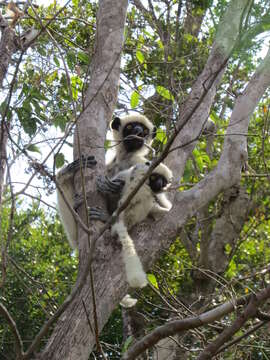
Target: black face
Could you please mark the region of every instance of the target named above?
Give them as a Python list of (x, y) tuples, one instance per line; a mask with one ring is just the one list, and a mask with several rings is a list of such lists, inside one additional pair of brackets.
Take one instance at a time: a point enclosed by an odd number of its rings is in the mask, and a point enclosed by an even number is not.
[(141, 123), (139, 122), (131, 122), (126, 125), (123, 130), (123, 134), (124, 144), (125, 147), (127, 152), (131, 152), (135, 151), (139, 149), (144, 145), (144, 141), (147, 136), (149, 136), (149, 129)]
[(167, 186), (168, 182), (164, 176), (157, 173), (152, 173), (150, 176), (149, 181), (149, 185), (152, 191), (156, 193), (160, 192), (161, 191)]

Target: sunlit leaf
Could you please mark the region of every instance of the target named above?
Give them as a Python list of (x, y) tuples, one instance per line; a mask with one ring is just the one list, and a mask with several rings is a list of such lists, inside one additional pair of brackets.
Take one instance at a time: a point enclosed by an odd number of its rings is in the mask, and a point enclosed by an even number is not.
[(156, 139), (161, 142), (161, 143), (165, 145), (167, 142), (167, 137), (166, 133), (163, 129), (159, 128), (157, 131), (155, 139)]
[(157, 92), (163, 97), (168, 100), (172, 100), (172, 101), (174, 100), (174, 96), (171, 94), (169, 90), (162, 86), (157, 86), (156, 89)]
[(130, 103), (132, 109), (136, 108), (138, 106), (140, 97), (139, 93), (136, 91), (134, 91), (131, 96)]
[(136, 57), (141, 64), (144, 62), (144, 57), (143, 53), (139, 50), (137, 50), (136, 53)]
[(88, 64), (90, 63), (90, 58), (88, 54), (84, 52), (80, 52), (82, 51), (78, 52), (78, 59), (82, 61), (83, 63)]
[(154, 287), (158, 289), (158, 285), (157, 280), (154, 274), (147, 274), (147, 277), (149, 281)]

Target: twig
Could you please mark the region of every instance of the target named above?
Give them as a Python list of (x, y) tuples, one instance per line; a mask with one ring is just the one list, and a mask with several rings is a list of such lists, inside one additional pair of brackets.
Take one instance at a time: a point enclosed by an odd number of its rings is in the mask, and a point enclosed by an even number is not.
[(171, 321), (164, 325), (158, 327), (144, 337), (131, 347), (129, 349), (123, 356), (122, 360), (132, 360), (136, 358), (147, 349), (153, 346), (161, 340), (166, 337), (181, 333), (184, 331), (200, 327), (204, 325), (209, 324), (232, 312), (237, 306), (244, 305), (250, 300), (249, 304), (246, 309), (248, 316), (255, 316), (257, 311), (257, 306), (266, 301), (270, 296), (270, 285), (255, 295), (257, 296), (251, 295), (240, 298), (233, 302), (229, 301), (215, 308), (197, 316), (193, 316), (182, 320)]
[(220, 348), (216, 353), (216, 355), (222, 352), (226, 349), (232, 346), (237, 343), (238, 343), (245, 338), (256, 331), (267, 323), (266, 321), (262, 321), (257, 324), (248, 331), (242, 335), (234, 339), (221, 347)]
[(23, 345), (22, 340), (21, 338), (15, 322), (10, 314), (4, 305), (0, 302), (0, 312), (4, 318), (5, 318), (8, 323), (12, 333), (13, 333), (15, 341), (15, 348), (16, 354), (18, 359), (22, 359), (23, 353)]
[(258, 306), (262, 303), (266, 301), (270, 296), (270, 285), (266, 289), (254, 296), (253, 294), (248, 305), (244, 310), (235, 320), (232, 325), (224, 329), (224, 331), (211, 343), (206, 347), (202, 353), (198, 356), (197, 360), (207, 360), (212, 358), (216, 354), (220, 347), (234, 335), (248, 320), (256, 315)]

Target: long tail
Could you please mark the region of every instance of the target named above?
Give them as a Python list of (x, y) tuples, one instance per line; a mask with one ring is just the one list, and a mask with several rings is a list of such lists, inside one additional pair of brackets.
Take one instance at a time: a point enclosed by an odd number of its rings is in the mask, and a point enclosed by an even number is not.
[(132, 238), (129, 235), (127, 229), (125, 225), (120, 218), (119, 221), (114, 224), (112, 228), (113, 233), (117, 233), (122, 245), (122, 250), (125, 267), (126, 272), (127, 280), (130, 286), (136, 288), (141, 288), (147, 285), (147, 280), (146, 273), (144, 272), (142, 264), (136, 252)]
[[(78, 248), (77, 239), (77, 224), (73, 216), (63, 198), (59, 191), (57, 189), (57, 204), (60, 218), (67, 236), (70, 246), (74, 249)], [(66, 196), (67, 202), (68, 200), (71, 205), (73, 201), (72, 198), (73, 189), (67, 186), (62, 185), (62, 187)]]

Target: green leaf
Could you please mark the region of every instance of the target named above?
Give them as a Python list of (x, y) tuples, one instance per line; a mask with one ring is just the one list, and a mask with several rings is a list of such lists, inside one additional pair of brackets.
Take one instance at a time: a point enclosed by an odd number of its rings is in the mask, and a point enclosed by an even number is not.
[(220, 121), (221, 120), (215, 111), (212, 110), (210, 114), (210, 119), (216, 123)]
[(193, 172), (192, 169), (192, 163), (190, 159), (188, 159), (188, 162), (187, 160), (183, 176), (183, 180), (181, 180), (181, 184), (183, 182), (186, 182), (184, 183), (190, 182)]
[(8, 103), (4, 100), (0, 105), (0, 111), (2, 115), (5, 111), (7, 104)]
[(201, 172), (203, 171), (203, 162), (200, 152), (196, 149), (193, 150), (193, 155), (196, 161), (196, 163), (198, 167)]
[(54, 120), (55, 127), (56, 126), (58, 126), (63, 132), (65, 129), (67, 120), (65, 116), (61, 115), (57, 115)]
[(76, 56), (74, 52), (73, 51), (69, 51), (67, 54), (67, 61), (68, 67), (72, 70), (76, 64)]
[(154, 274), (147, 274), (147, 277), (149, 281), (154, 287), (158, 289), (158, 285), (157, 280)]
[(145, 59), (143, 53), (139, 50), (137, 50), (136, 53), (136, 57), (138, 61), (142, 64), (143, 63)]
[(191, 42), (194, 38), (195, 41), (196, 38), (195, 37), (188, 33), (184, 34), (184, 38), (187, 42)]
[(134, 91), (131, 96), (130, 103), (132, 109), (136, 108), (138, 106), (139, 102), (140, 94), (136, 91)]
[(60, 153), (56, 154), (54, 159), (55, 161), (55, 165), (57, 169), (62, 167), (64, 164), (65, 158), (63, 153)]
[(36, 114), (40, 115), (42, 108), (40, 107), (40, 103), (34, 99), (32, 99), (31, 103), (32, 103), (35, 109)]
[(38, 51), (42, 56), (47, 57), (47, 52), (45, 48), (40, 47), (39, 46)]
[(166, 133), (163, 129), (159, 128), (157, 131), (155, 139), (156, 139), (161, 142), (161, 143), (165, 145), (167, 142), (167, 137)]
[(31, 98), (35, 98), (39, 100), (46, 100), (47, 102), (48, 98), (45, 96), (43, 95), (45, 94), (40, 93), (40, 91), (36, 88), (32, 88), (30, 92), (30, 94)]
[(124, 343), (121, 351), (122, 354), (125, 353), (132, 342), (133, 340), (133, 336), (129, 336)]
[[(25, 132), (30, 136), (35, 134), (37, 129), (37, 125), (38, 119), (31, 117), (31, 113), (29, 110), (28, 104), (24, 102), (24, 106), (16, 109), (15, 110), (18, 116), (20, 122)], [(30, 109), (31, 111), (31, 106)]]
[(157, 86), (156, 89), (157, 92), (163, 97), (168, 100), (170, 100), (174, 101), (174, 97), (170, 92), (169, 90), (162, 86)]
[(78, 51), (78, 59), (80, 60), (85, 64), (89, 64), (90, 62), (90, 58), (88, 54), (84, 52), (80, 51), (79, 53)]
[(34, 152), (41, 153), (40, 150), (36, 145), (31, 144), (26, 146), (26, 150), (31, 151), (29, 152)]
[(159, 40), (158, 39), (157, 43), (160, 49), (164, 49), (164, 47), (163, 43)]
[(58, 68), (59, 66), (60, 68), (60, 63), (57, 57), (55, 56), (53, 58), (54, 62)]

